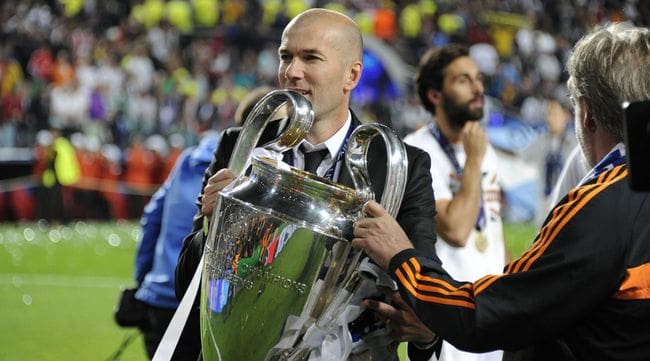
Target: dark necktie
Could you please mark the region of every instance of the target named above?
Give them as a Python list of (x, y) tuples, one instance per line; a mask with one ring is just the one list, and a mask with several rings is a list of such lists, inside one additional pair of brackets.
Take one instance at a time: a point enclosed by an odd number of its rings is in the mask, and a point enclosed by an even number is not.
[(310, 152), (306, 152), (301, 146), (300, 150), (303, 151), (305, 164), (304, 169), (306, 171), (317, 175), (316, 171), (319, 165), (328, 153), (327, 149), (314, 150)]

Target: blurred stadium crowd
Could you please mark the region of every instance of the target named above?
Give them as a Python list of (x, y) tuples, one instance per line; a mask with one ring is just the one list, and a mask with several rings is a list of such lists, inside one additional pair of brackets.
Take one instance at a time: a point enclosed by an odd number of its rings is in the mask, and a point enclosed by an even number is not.
[[(571, 112), (565, 85), (564, 64), (571, 47), (590, 27), (612, 21), (627, 21), (646, 26), (650, 17), (650, 3), (639, 0), (483, 0), (479, 1), (441, 0), (400, 1), (236, 0), (33, 0), (29, 1), (5, 0), (0, 7), (0, 168), (0, 220), (28, 220), (40, 218), (64, 221), (75, 218), (114, 219), (138, 218), (147, 199), (164, 179), (182, 148), (197, 143), (199, 131), (208, 127), (218, 130), (233, 125), (234, 111), (244, 95), (257, 85), (276, 85), (277, 50), (281, 29), (296, 14), (310, 7), (326, 7), (344, 12), (357, 21), (374, 50), (364, 53), (364, 76), (353, 96), (353, 108), (364, 120), (388, 123), (401, 135), (430, 122), (414, 95), (410, 71), (427, 48), (455, 41), (471, 45), (471, 54), (484, 73), (489, 107), (484, 120), (494, 145), (520, 160), (546, 159), (544, 147), (530, 147), (547, 133), (563, 137), (571, 131)], [(558, 130), (547, 122), (560, 118)], [(531, 220), (528, 214), (512, 219)]]

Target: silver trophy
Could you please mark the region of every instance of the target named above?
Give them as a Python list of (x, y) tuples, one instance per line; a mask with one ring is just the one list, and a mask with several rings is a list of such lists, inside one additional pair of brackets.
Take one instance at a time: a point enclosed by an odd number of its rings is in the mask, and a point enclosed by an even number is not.
[(364, 124), (351, 133), (345, 160), (356, 190), (264, 157), (252, 157), (250, 174), (244, 175), (253, 151), (267, 125), (281, 107), (290, 115), (288, 123), (276, 138), (264, 146), (281, 151), (297, 146), (311, 127), (313, 116), (310, 103), (298, 93), (287, 90), (277, 90), (268, 94), (256, 105), (246, 121), (234, 150), (229, 167), (239, 177), (219, 194), (210, 224), (205, 249), (205, 263), (202, 276), (201, 310), (201, 339), (204, 360), (244, 360), (251, 361), (274, 360), (306, 360), (314, 346), (304, 337), (307, 330), (316, 328), (326, 334), (360, 282), (357, 268), (361, 254), (350, 247), (354, 221), (359, 217), (363, 204), (374, 196), (368, 177), (367, 156), (370, 142), (377, 134), (383, 138), (387, 153), (386, 188), (380, 202), (392, 216), (396, 215), (404, 192), (407, 170), (407, 159), (404, 145), (388, 127), (378, 124)]

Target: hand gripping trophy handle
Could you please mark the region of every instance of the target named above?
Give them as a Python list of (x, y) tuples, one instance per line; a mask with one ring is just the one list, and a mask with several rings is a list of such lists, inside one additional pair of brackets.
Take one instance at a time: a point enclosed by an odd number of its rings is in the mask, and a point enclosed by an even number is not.
[[(314, 117), (314, 113), (308, 100), (298, 93), (294, 91), (283, 89), (279, 89), (270, 92), (258, 101), (247, 117), (232, 152), (228, 167), (236, 177), (240, 177), (246, 170), (250, 164), (252, 154), (269, 123), (274, 120), (277, 124), (276, 137), (262, 146), (270, 148), (283, 152), (298, 145), (302, 140), (311, 127)], [(282, 108), (287, 110), (290, 117), (286, 126), (282, 125), (284, 117), (274, 119), (274, 115)], [(204, 219), (203, 228), (204, 234), (208, 233), (209, 224), (214, 224), (218, 212), (214, 212), (208, 224), (208, 218)]]

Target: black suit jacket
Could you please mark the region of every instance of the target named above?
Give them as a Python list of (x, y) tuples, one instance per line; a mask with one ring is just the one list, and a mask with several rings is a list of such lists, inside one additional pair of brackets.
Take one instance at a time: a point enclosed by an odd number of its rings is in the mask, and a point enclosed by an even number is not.
[[(433, 256), (436, 237), (434, 222), (435, 212), (435, 204), (430, 173), (430, 156), (419, 148), (406, 145), (408, 161), (408, 173), (404, 196), (396, 219), (416, 248)], [(202, 256), (205, 241), (202, 229), (204, 218), (200, 211), (200, 203), (199, 210), (194, 218), (192, 233), (185, 238), (176, 270), (176, 298), (181, 299), (187, 288)], [(370, 146), (368, 153), (368, 170), (375, 196), (379, 202), (385, 188), (386, 158), (385, 147), (380, 137), (375, 137)], [(242, 128), (227, 128), (223, 133), (218, 147), (211, 163), (203, 176), (203, 190), (209, 178), (221, 169), (227, 167), (236, 141)], [(198, 301), (198, 296), (180, 342), (196, 344), (197, 355), (200, 351), (200, 343)], [(345, 165), (341, 170), (337, 183), (354, 188), (351, 177)], [(262, 137), (260, 143), (272, 138), (279, 131), (269, 124)], [(354, 128), (362, 124), (352, 112), (352, 124)], [(178, 355), (175, 360), (188, 359)], [(195, 355), (190, 361), (197, 360)]]

